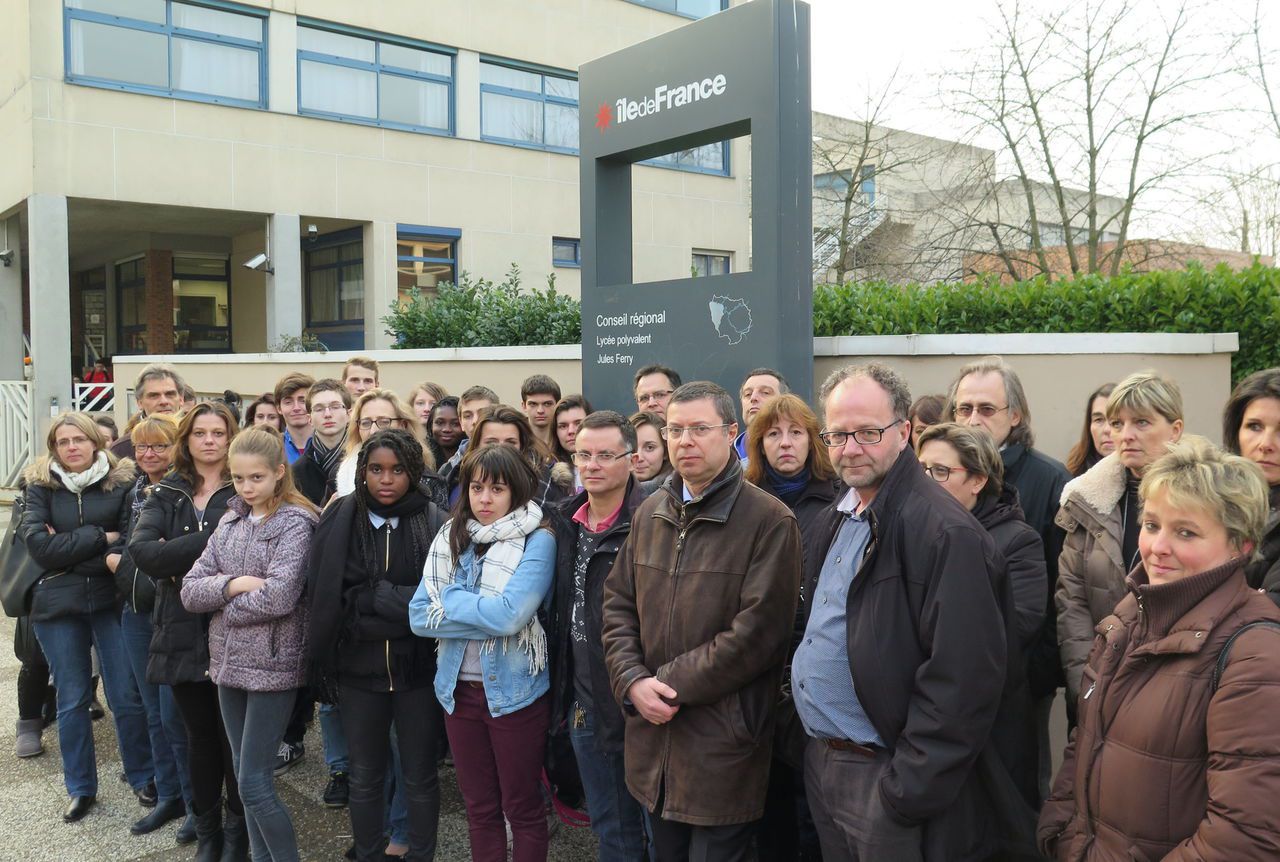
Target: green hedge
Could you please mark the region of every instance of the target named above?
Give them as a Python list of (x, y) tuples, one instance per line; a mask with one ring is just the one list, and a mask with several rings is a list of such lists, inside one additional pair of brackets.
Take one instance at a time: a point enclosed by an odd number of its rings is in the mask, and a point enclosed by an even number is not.
[(1194, 264), (1185, 270), (1120, 275), (1112, 279), (1088, 274), (1069, 280), (1034, 279), (1007, 285), (994, 282), (893, 285), (878, 283), (821, 286), (814, 293), (814, 329), (817, 336), (959, 333), (1110, 332), (1239, 333), (1240, 346), (1231, 363), (1234, 380), (1259, 369), (1280, 365), (1280, 270), (1258, 264), (1237, 272), (1222, 264), (1211, 271)]
[[(1211, 271), (1194, 264), (1185, 270), (1120, 275), (1112, 279), (1088, 274), (1071, 280), (1051, 281), (1043, 277), (1004, 286), (997, 282), (914, 284), (871, 283), (818, 286), (814, 292), (814, 335), (825, 336), (955, 333), (1112, 332), (1239, 333), (1240, 348), (1232, 360), (1235, 380), (1258, 369), (1280, 365), (1280, 269), (1258, 265), (1237, 272), (1222, 264)], [(434, 300), (415, 293), (407, 306), (394, 305), (384, 321), (401, 348), (579, 343), (581, 327), (579, 302), (556, 291), (553, 276), (545, 289), (521, 293), (519, 271), (514, 267), (500, 284), (463, 275), (460, 285), (442, 285)]]
[(464, 272), (459, 284), (445, 283), (440, 285), (434, 298), (425, 296), (415, 287), (407, 304), (393, 303), (389, 314), (382, 319), (397, 348), (421, 348), (561, 344), (579, 343), (581, 339), (581, 314), (579, 301), (556, 291), (553, 275), (548, 276), (547, 288), (521, 292), (519, 268), (513, 265), (505, 280), (498, 284), (486, 279), (473, 279)]

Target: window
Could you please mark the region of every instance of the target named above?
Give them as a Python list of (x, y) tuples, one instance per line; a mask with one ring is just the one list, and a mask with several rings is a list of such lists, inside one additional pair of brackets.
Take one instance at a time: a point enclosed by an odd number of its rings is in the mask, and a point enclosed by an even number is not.
[[(814, 175), (814, 191), (821, 193), (829, 193), (820, 195), (826, 199), (844, 200), (852, 184), (852, 170), (841, 170)], [(866, 205), (871, 206), (874, 202), (876, 194), (876, 169), (874, 165), (863, 165), (860, 170), (859, 194)]]
[(726, 141), (666, 154), (640, 163), (641, 164), (679, 169), (696, 172), (728, 175), (728, 151), (729, 143)]
[(147, 353), (146, 330), (146, 291), (144, 259), (140, 257), (115, 265), (115, 274), (119, 328), (119, 342), (117, 352), (123, 354), (143, 354)]
[(526, 145), (570, 153), (578, 151), (578, 83), (572, 73), (554, 74), (482, 59), (480, 68), (481, 82), (481, 139)]
[(552, 237), (552, 253), (553, 265), (559, 267), (581, 267), (581, 240), (576, 238), (564, 238)]
[(398, 299), (403, 302), (408, 300), (412, 289), (416, 287), (425, 292), (434, 292), (441, 283), (457, 283), (457, 245), (462, 232), (456, 229), (409, 225), (398, 225), (397, 240), (397, 277)]
[(304, 276), (307, 332), (315, 336), (331, 349), (339, 350), (362, 349), (364, 345), (363, 231), (359, 227), (304, 241)]
[(299, 113), (350, 120), (399, 129), (452, 134), (453, 104), (453, 53), (439, 47), (390, 41), (383, 38), (340, 32), (315, 24), (298, 26), (298, 61)]
[(231, 351), (230, 322), (230, 282), (229, 261), (227, 257), (179, 256), (175, 254), (173, 261), (173, 292), (174, 350), (179, 353), (226, 352)]
[(692, 271), (695, 276), (708, 276), (725, 275), (730, 273), (730, 254), (723, 252), (709, 252), (695, 251), (692, 255)]
[(636, 4), (696, 19), (703, 18), (728, 8), (728, 0), (629, 0)]
[(266, 57), (265, 10), (256, 10), (220, 3), (216, 7), (164, 0), (65, 0), (66, 80), (73, 82), (159, 95), (260, 108), (266, 107)]

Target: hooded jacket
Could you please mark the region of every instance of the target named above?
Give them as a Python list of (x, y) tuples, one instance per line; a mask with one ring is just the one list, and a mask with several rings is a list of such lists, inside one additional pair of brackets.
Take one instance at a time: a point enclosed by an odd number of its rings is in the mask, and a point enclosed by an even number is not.
[(183, 579), (203, 552), (235, 492), (229, 482), (216, 489), (208, 501), (202, 517), (197, 517), (191, 485), (177, 473), (171, 473), (152, 488), (131, 532), (128, 545), (133, 562), (151, 577), (156, 587), (152, 637), (147, 668), (147, 682), (154, 684), (174, 684), (209, 681), (208, 616), (187, 611), (179, 596)]
[[(317, 517), (311, 510), (285, 503), (261, 523), (251, 520), (249, 506), (234, 496), (203, 553), (183, 581), (180, 598), (191, 613), (212, 613), (209, 629), (210, 680), (216, 684), (251, 691), (281, 691), (301, 687), (305, 681), (307, 661), (307, 610), (300, 598), (306, 581), (306, 561)], [(264, 578), (265, 584), (257, 590), (227, 597), (229, 581), (241, 576)]]
[(725, 468), (699, 496), (684, 503), (682, 478), (676, 473), (634, 513), (630, 534), (605, 582), (603, 645), (615, 699), (626, 707), (632, 683), (654, 676), (675, 690), (679, 710), (669, 722), (655, 727), (629, 707), (625, 735), (626, 784), (637, 800), (656, 816), (683, 823), (706, 826), (746, 823), (762, 816), (772, 751), (778, 691), (791, 637), (801, 569), (800, 534), (793, 514), (780, 501), (744, 480), (738, 460), (731, 456)]
[(1080, 690), (1080, 681), (1094, 638), (1094, 628), (1099, 621), (1110, 615), (1125, 593), (1126, 564), (1123, 560), (1124, 512), (1119, 504), (1126, 492), (1126, 470), (1115, 453), (1104, 458), (1088, 471), (1065, 486), (1056, 523), (1067, 532), (1059, 560), (1059, 579), (1055, 595), (1058, 637), (1066, 679), (1069, 702), (1075, 703)]
[(116, 461), (109, 455), (110, 466), (105, 476), (96, 483), (78, 494), (68, 489), (52, 468), (53, 458), (45, 455), (24, 470), (22, 480), (25, 485), (25, 512), (19, 530), (30, 556), (46, 572), (32, 590), (30, 619), (37, 622), (116, 609), (118, 605), (112, 574), (105, 563), (105, 555), (120, 549), (108, 545), (106, 532), (125, 532), (128, 520), (127, 493), (132, 486), (135, 469), (133, 462), (127, 459)]
[(972, 513), (992, 537), (1006, 564), (1017, 620), (1017, 630), (1020, 645), (1026, 650), (1034, 643), (1041, 630), (1049, 595), (1043, 544), (1039, 534), (1025, 521), (1016, 487), (1005, 485), (998, 497), (987, 497), (979, 500)]
[(1274, 802), (1280, 787), (1280, 647), (1280, 633), (1266, 626), (1249, 630), (1233, 644), (1216, 692), (1211, 679), (1225, 643), (1245, 625), (1260, 620), (1280, 622), (1280, 613), (1268, 599), (1247, 586), (1240, 560), (1166, 584), (1151, 585), (1141, 565), (1128, 577), (1126, 597), (1099, 624), (1083, 677), (1084, 690), (1078, 703), (1078, 725), (1039, 821), (1040, 850), (1061, 862), (1156, 862), (1239, 862), (1280, 858), (1280, 814)]

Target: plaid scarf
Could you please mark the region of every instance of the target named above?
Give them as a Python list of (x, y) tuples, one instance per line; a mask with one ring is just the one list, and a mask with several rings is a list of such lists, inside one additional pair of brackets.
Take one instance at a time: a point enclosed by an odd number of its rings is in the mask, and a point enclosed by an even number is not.
[(342, 457), (346, 435), (345, 431), (342, 437), (333, 447), (326, 447), (320, 440), (318, 434), (313, 434), (308, 442), (304, 454), (319, 466), (327, 478), (332, 481), (338, 464)]
[[(481, 566), (477, 587), (481, 597), (501, 596), (524, 553), (526, 538), (538, 528), (542, 520), (542, 511), (536, 502), (530, 502), (486, 526), (468, 519), (467, 528), (473, 547), (487, 544), (488, 549), (483, 558), (475, 562)], [(440, 600), (441, 591), (455, 580), (455, 563), (449, 544), (451, 520), (437, 534), (431, 545), (423, 572), (424, 583), (431, 602), (427, 615), (428, 625), (438, 625), (447, 618)], [(529, 656), (529, 672), (536, 675), (547, 666), (547, 648), (546, 635), (535, 613), (517, 635), (500, 638), (504, 654), (513, 643)], [(488, 637), (481, 646), (481, 653), (493, 651), (499, 638)]]

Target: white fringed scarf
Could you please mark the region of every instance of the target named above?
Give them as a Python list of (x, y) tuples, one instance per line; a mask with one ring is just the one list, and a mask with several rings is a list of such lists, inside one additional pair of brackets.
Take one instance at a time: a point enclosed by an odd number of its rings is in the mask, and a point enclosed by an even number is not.
[[(526, 539), (541, 525), (543, 514), (538, 504), (531, 501), (486, 526), (472, 519), (468, 520), (467, 529), (473, 546), (486, 544), (488, 548), (480, 563), (481, 568), (478, 588), (479, 594), (490, 598), (501, 595), (524, 554)], [(431, 545), (424, 568), (423, 579), (431, 603), (426, 620), (428, 625), (437, 626), (447, 618), (440, 600), (441, 590), (455, 582), (455, 565), (449, 545), (451, 520), (437, 534)], [(481, 653), (492, 651), (501, 639), (504, 654), (514, 641), (516, 646), (528, 655), (530, 674), (537, 674), (547, 667), (547, 648), (546, 635), (535, 613), (518, 634), (502, 638), (490, 637), (481, 644)]]

